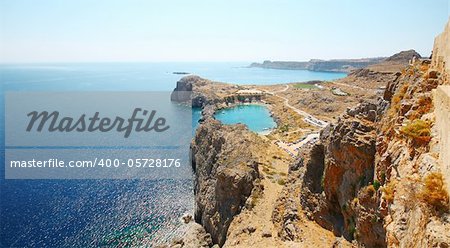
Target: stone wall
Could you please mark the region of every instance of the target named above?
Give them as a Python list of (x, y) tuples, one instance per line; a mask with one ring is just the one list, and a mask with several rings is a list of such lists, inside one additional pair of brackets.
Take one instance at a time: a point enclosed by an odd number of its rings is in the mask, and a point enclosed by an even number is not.
[(439, 137), (440, 163), (443, 174), (447, 183), (447, 192), (450, 192), (450, 86), (440, 86), (434, 91), (434, 96), (435, 114), (436, 120), (435, 124)]
[(450, 192), (450, 86), (444, 86), (449, 84), (450, 74), (450, 19), (446, 25), (444, 31), (435, 38), (431, 65), (433, 69), (441, 73), (442, 82), (443, 86), (439, 86), (434, 92), (434, 99), (436, 122), (436, 128), (439, 138), (439, 150), (440, 156), (439, 160), (441, 165), (442, 171), (446, 180), (447, 186), (447, 191)]
[(448, 84), (448, 81), (450, 73), (450, 20), (446, 25), (444, 31), (439, 35), (435, 38), (433, 50), (432, 61), (432, 65), (435, 69), (444, 74), (444, 84)]

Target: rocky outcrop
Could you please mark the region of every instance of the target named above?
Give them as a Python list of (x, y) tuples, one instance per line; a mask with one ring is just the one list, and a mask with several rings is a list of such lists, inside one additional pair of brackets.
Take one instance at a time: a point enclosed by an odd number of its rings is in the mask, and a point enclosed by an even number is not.
[(386, 231), (386, 242), (389, 247), (450, 247), (449, 222), (448, 207), (435, 205), (432, 198), (439, 197), (445, 198), (444, 194), (448, 195), (444, 189), (434, 188), (430, 191), (426, 184), (426, 178), (433, 174), (442, 174), (437, 159), (439, 155), (438, 150), (433, 149), (433, 134), (431, 130), (434, 121), (432, 97), (431, 91), (444, 82), (440, 74), (428, 67), (428, 62), (418, 62), (401, 73), (397, 79), (389, 84), (384, 95), (384, 101), (388, 103), (388, 107), (379, 123), (375, 167), (375, 177), (381, 184), (380, 208), (384, 213), (384, 224)]
[(373, 182), (376, 128), (375, 123), (377, 116), (377, 106), (372, 103), (363, 103), (348, 111), (334, 124), (330, 125), (321, 132), (320, 143), (311, 147), (307, 154), (303, 154), (302, 167), (304, 167), (302, 190), (300, 200), (309, 217), (325, 228), (331, 230), (338, 236), (342, 235), (349, 240), (357, 239), (361, 243), (368, 247), (383, 247), (384, 239), (384, 230), (378, 221), (377, 202), (374, 191), (367, 189)]
[(407, 63), (413, 60), (414, 59), (419, 60), (421, 57), (421, 55), (414, 50), (412, 49), (410, 50), (402, 51), (387, 58), (385, 61), (391, 62), (395, 61), (396, 62), (400, 62)]
[(210, 234), (208, 234), (202, 226), (197, 223), (191, 222), (187, 224), (186, 231), (182, 237), (173, 239), (170, 245), (166, 246), (168, 248), (208, 248), (212, 246), (212, 240)]
[(222, 246), (225, 241), (228, 228), (234, 216), (238, 214), (241, 210), (252, 191), (256, 180), (259, 176), (257, 158), (252, 155), (252, 146), (254, 145), (256, 134), (252, 133), (243, 125), (226, 126), (213, 119), (206, 119), (198, 128), (194, 139), (191, 146), (192, 152), (192, 164), (195, 176), (195, 213), (194, 218), (197, 223), (200, 223), (211, 236), (213, 242)]
[(197, 76), (187, 76), (182, 78), (177, 82), (177, 86), (173, 91), (171, 95), (171, 101), (183, 103), (191, 103), (192, 107), (196, 107), (201, 108), (206, 104), (206, 96), (197, 90), (200, 87), (209, 82)]
[(421, 55), (414, 50), (408, 50), (406, 51), (402, 51), (389, 57), (385, 60), (377, 64), (371, 65), (366, 68), (370, 70), (385, 73), (394, 73), (402, 71), (402, 70), (410, 64), (421, 59)]
[[(299, 176), (301, 184), (300, 202), (310, 218), (335, 233), (366, 247), (448, 247), (450, 243), (448, 197), (440, 176), (435, 176), (443, 173), (437, 161), (438, 150), (434, 149), (432, 128), (434, 117), (431, 91), (444, 82), (440, 74), (429, 67), (429, 61), (417, 61), (415, 64), (396, 74), (394, 79), (387, 86), (382, 99), (376, 103), (363, 103), (348, 111), (335, 123), (324, 129), (321, 134), (320, 142), (309, 149), (291, 168), (295, 170), (303, 171)], [(432, 189), (426, 180), (433, 174)]]

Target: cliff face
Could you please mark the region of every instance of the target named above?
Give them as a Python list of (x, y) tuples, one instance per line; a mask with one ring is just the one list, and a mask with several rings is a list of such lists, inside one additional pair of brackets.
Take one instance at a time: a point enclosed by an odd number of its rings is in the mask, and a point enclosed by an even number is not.
[[(450, 247), (450, 223), (448, 185), (449, 173), (446, 166), (440, 164), (448, 162), (444, 159), (447, 149), (448, 135), (445, 130), (450, 126), (448, 108), (450, 102), (447, 92), (450, 90), (442, 85), (448, 84), (448, 71), (446, 67), (448, 43), (440, 41), (449, 35), (441, 34), (435, 43), (443, 48), (434, 49), (433, 61), (417, 59), (421, 56), (413, 51), (402, 52), (391, 57), (381, 64), (352, 72), (350, 76), (370, 82), (378, 78), (387, 79), (386, 89), (381, 99), (371, 103), (364, 102), (351, 109), (321, 132), (320, 142), (302, 151), (297, 161), (291, 165), (290, 179), (285, 191), (290, 192), (300, 189), (298, 201), (284, 200), (274, 212), (274, 219), (279, 225), (279, 236), (287, 240), (301, 238), (301, 234), (286, 229), (288, 222), (282, 218), (286, 206), (295, 206), (288, 209), (296, 209), (299, 203), (309, 218), (314, 220), (323, 227), (363, 247)], [(410, 65), (405, 68), (405, 60), (410, 61)], [(398, 72), (393, 71), (400, 68)]]
[[(441, 72), (429, 67), (430, 61), (419, 61), (400, 72), (396, 76), (387, 86), (383, 98), (376, 104), (365, 103), (347, 111), (336, 123), (329, 126), (321, 134), (321, 142), (305, 155), (307, 159), (300, 161), (294, 167), (301, 167), (305, 172), (301, 175), (303, 183), (300, 201), (310, 217), (326, 228), (332, 230), (338, 235), (342, 234), (348, 240), (354, 240), (367, 247), (446, 247), (450, 245), (449, 199), (445, 179), (448, 173), (438, 164), (438, 159), (441, 155), (438, 144), (442, 138), (433, 131), (434, 120), (432, 91), (440, 85), (447, 83)], [(319, 189), (319, 179), (322, 185)]]
[(439, 151), (431, 149), (433, 145), (433, 135), (431, 129), (434, 124), (433, 104), (431, 91), (443, 82), (439, 72), (428, 68), (428, 63), (419, 63), (408, 68), (399, 76), (398, 80), (392, 82), (387, 88), (384, 99), (389, 105), (380, 122), (378, 133), (375, 178), (383, 184), (380, 209), (385, 212), (385, 226), (387, 234), (386, 242), (388, 246), (437, 247), (450, 246), (450, 227), (448, 211), (448, 194), (441, 186), (437, 185), (430, 187), (429, 180), (443, 184), (442, 172), (438, 163)]
[(199, 108), (203, 107), (206, 103), (206, 96), (197, 90), (196, 89), (208, 83), (208, 81), (201, 78), (197, 76), (187, 76), (182, 78), (177, 82), (177, 86), (172, 92), (171, 97), (171, 101), (183, 103), (191, 103), (192, 107)]
[(303, 158), (294, 165), (304, 171), (300, 175), (303, 181), (301, 190), (300, 201), (310, 218), (315, 220), (326, 229), (332, 230), (338, 236), (342, 235), (349, 240), (356, 239), (367, 247), (384, 247), (384, 230), (380, 221), (381, 217), (377, 207), (376, 190), (372, 187), (373, 182), (376, 135), (376, 127), (375, 123), (378, 113), (377, 105), (370, 103), (365, 103), (350, 109), (334, 124), (329, 125), (321, 134), (320, 143), (313, 146), (302, 154)]
[(228, 228), (234, 216), (238, 214), (241, 210), (252, 191), (256, 180), (259, 176), (257, 159), (251, 152), (254, 147), (257, 136), (249, 131), (242, 125), (226, 126), (215, 120), (208, 119), (199, 126), (192, 144), (192, 163), (195, 173), (195, 187), (194, 191), (196, 204), (194, 217), (196, 222), (200, 223), (212, 237), (213, 242), (222, 246), (225, 241)]

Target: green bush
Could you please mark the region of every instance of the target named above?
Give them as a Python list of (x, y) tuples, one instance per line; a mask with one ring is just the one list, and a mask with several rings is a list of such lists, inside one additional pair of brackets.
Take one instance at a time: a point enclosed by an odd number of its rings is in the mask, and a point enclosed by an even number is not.
[(375, 180), (374, 180), (373, 184), (372, 184), (376, 191), (378, 191), (378, 189), (379, 189), (381, 185), (379, 181)]

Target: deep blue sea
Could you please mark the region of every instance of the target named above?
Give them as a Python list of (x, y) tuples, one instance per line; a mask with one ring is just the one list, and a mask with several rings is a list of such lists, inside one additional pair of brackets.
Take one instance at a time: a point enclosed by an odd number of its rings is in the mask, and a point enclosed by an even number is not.
[[(171, 91), (182, 76), (171, 73), (177, 71), (189, 72), (213, 80), (243, 84), (268, 84), (317, 80), (330, 80), (346, 76), (341, 73), (333, 73), (252, 68), (244, 68), (250, 63), (80, 63), (78, 64), (46, 64), (0, 65), (1, 108), (0, 123), (1, 168), (0, 173), (0, 247), (95, 247), (102, 246), (109, 247), (135, 245), (150, 246), (171, 235), (176, 235), (175, 231), (181, 224), (179, 218), (185, 213), (193, 213), (193, 180), (4, 180), (4, 91)], [(195, 129), (200, 114), (197, 109), (193, 114), (193, 125)]]

